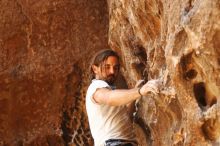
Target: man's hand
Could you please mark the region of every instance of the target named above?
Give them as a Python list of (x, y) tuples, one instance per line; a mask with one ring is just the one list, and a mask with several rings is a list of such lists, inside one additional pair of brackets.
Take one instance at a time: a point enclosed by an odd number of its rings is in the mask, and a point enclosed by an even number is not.
[(161, 85), (162, 84), (160, 80), (151, 80), (149, 81), (141, 87), (140, 91), (141, 95), (146, 95), (151, 92), (156, 95), (157, 94), (159, 93), (159, 88)]

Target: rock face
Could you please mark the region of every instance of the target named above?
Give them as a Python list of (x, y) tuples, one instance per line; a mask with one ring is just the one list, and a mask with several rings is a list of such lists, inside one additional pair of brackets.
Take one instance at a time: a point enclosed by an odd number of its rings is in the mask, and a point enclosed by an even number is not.
[(84, 98), (84, 88), (88, 72), (86, 72), (89, 60), (96, 51), (107, 47), (108, 37), (108, 19), (107, 2), (103, 1), (91, 1), (83, 0), (77, 1), (67, 0), (63, 1), (55, 0), (33, 0), (29, 1), (17, 0), (2, 0), (0, 3), (0, 97), (0, 145), (27, 145), (46, 146), (65, 145), (70, 142), (74, 145), (79, 145), (83, 143), (86, 145), (91, 145), (90, 132), (88, 128), (87, 117), (85, 113)]
[(86, 90), (89, 82), (89, 63), (92, 56), (101, 49), (110, 47), (118, 52), (122, 58), (122, 80), (125, 76), (127, 86), (131, 88), (138, 79), (159, 79), (163, 82), (159, 95), (150, 95), (138, 101), (135, 119), (138, 137), (141, 145), (157, 146), (206, 145), (220, 145), (220, 45), (220, 2), (216, 0), (184, 0), (180, 1), (174, 0), (124, 0), (90, 1), (82, 0), (78, 1), (68, 0), (64, 1), (54, 0), (33, 0), (29, 1), (15, 0), (1, 0), (0, 5), (0, 108), (0, 146), (10, 145), (15, 146), (19, 145), (30, 146), (55, 146), (70, 145), (74, 146), (87, 145), (93, 145), (93, 143), (88, 126), (84, 103)]
[(128, 85), (133, 85), (136, 80), (141, 79), (149, 80), (150, 79), (159, 79), (164, 83), (161, 87), (159, 96), (150, 95), (141, 99), (137, 105), (138, 108), (136, 120), (137, 124), (141, 126), (145, 137), (141, 139), (142, 145), (166, 146), (171, 145), (220, 145), (220, 113), (219, 115), (220, 107), (220, 65), (219, 61), (220, 37), (220, 2), (216, 0), (193, 1), (189, 0), (178, 1), (174, 0), (156, 1), (139, 0), (127, 1), (109, 0), (110, 25), (109, 26), (109, 43), (111, 47), (119, 52), (123, 58), (124, 68), (123, 72), (126, 79), (128, 79)]

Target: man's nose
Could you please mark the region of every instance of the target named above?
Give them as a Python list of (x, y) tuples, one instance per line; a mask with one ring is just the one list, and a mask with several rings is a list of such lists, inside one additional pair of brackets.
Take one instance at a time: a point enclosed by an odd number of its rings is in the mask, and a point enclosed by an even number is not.
[(111, 67), (109, 72), (112, 74), (116, 73), (115, 72), (114, 67)]

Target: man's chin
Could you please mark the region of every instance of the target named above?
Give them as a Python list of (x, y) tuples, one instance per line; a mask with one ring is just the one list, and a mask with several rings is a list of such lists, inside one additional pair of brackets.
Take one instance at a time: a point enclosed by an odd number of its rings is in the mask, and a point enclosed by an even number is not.
[(110, 85), (114, 85), (115, 81), (115, 79), (107, 79), (106, 82)]

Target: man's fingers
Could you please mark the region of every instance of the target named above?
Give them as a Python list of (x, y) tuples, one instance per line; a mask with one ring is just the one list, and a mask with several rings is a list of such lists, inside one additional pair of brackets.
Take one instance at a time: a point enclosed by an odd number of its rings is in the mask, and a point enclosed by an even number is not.
[(159, 92), (160, 81), (159, 83), (158, 80), (151, 80), (147, 82), (143, 87), (145, 88), (144, 91), (147, 95), (148, 92), (152, 92), (154, 94), (158, 94)]
[(159, 89), (155, 86), (147, 86), (151, 89), (149, 90), (155, 94), (158, 94), (159, 93)]

